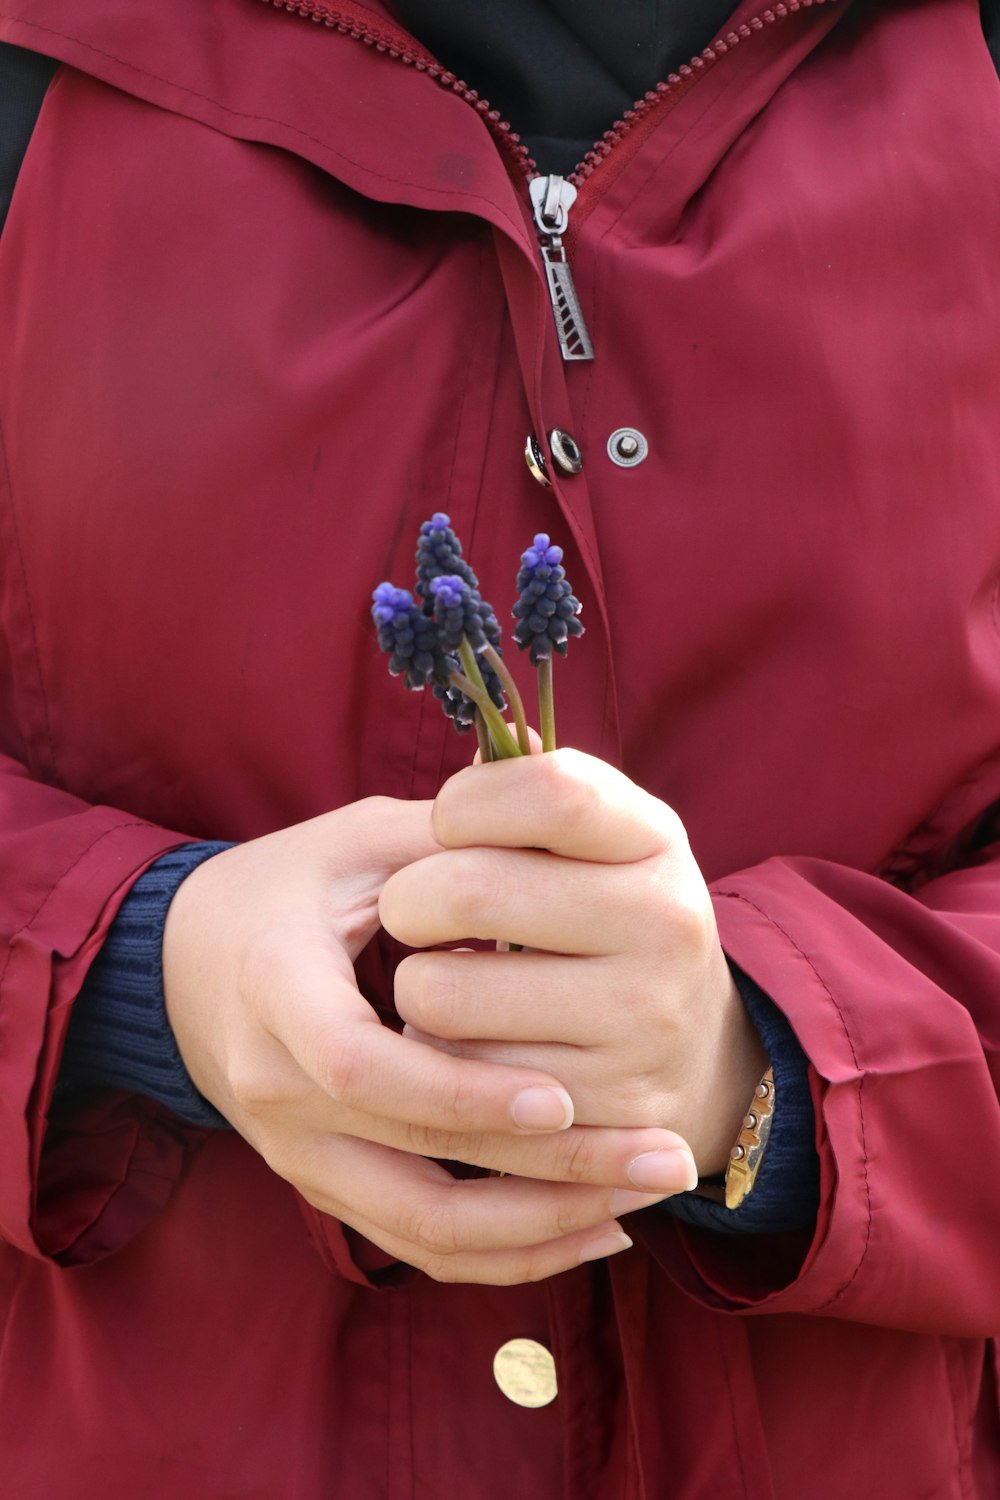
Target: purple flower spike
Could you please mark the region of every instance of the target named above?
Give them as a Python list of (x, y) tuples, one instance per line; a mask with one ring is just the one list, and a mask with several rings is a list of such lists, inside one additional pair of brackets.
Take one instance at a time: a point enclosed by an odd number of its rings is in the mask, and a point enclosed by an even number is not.
[(392, 675), (402, 675), (409, 689), (419, 690), (431, 682), (447, 681), (450, 670), (438, 640), (438, 631), (434, 621), (425, 616), (408, 591), (383, 581), (373, 592), (372, 616), (377, 628), (379, 647), (390, 655), (389, 670)]
[(572, 592), (561, 563), (563, 555), (562, 548), (551, 544), (549, 535), (542, 533), (535, 535), (533, 543), (523, 554), (516, 584), (520, 597), (512, 610), (516, 623), (514, 637), (520, 649), (529, 649), (532, 664), (551, 659), (553, 652), (565, 656), (569, 637), (582, 635), (584, 628), (577, 617), (583, 608)]
[[(464, 638), (478, 655), (489, 645), (482, 612), (484, 606), (478, 592), (458, 575), (440, 575), (430, 581), (429, 588), (442, 649), (448, 652), (457, 652)], [(487, 616), (492, 620), (492, 610)]]
[(427, 615), (433, 614), (433, 602), (430, 585), (435, 578), (446, 575), (459, 577), (473, 589), (478, 589), (478, 578), (463, 557), (461, 543), (451, 527), (449, 516), (439, 512), (421, 525), (416, 552), (416, 579), (415, 592)]
[(441, 702), (445, 715), (453, 720), (456, 730), (461, 733), (468, 732), (475, 722), (476, 706), (460, 689), (452, 685), (442, 686), (436, 684), (433, 690)]

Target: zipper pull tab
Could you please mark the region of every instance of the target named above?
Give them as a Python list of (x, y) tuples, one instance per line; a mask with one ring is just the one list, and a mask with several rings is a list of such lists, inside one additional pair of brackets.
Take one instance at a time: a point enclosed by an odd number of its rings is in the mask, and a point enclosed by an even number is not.
[(545, 273), (562, 356), (565, 361), (593, 360), (594, 352), (562, 241), (568, 221), (569, 212), (577, 197), (577, 188), (560, 175), (537, 176), (528, 183), (535, 223), (538, 230)]

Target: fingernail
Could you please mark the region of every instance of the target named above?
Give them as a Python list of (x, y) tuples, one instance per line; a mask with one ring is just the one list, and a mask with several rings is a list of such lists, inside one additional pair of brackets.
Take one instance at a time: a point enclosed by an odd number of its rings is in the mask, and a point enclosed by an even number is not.
[(630, 1162), (627, 1169), (628, 1178), (638, 1188), (668, 1194), (693, 1190), (698, 1184), (698, 1172), (690, 1152), (683, 1149), (664, 1149), (639, 1155)]
[(613, 1192), (610, 1202), (610, 1214), (616, 1218), (620, 1215), (641, 1209), (661, 1201), (664, 1195), (659, 1192), (645, 1192), (630, 1190), (618, 1189)]
[(547, 1131), (556, 1131), (568, 1128), (573, 1122), (573, 1102), (566, 1091), (556, 1087), (537, 1085), (525, 1088), (514, 1099), (511, 1106), (512, 1117), (517, 1125), (526, 1130)]
[(605, 1233), (586, 1244), (580, 1253), (579, 1260), (581, 1264), (610, 1256), (631, 1247), (633, 1242), (623, 1230), (617, 1229), (613, 1232)]

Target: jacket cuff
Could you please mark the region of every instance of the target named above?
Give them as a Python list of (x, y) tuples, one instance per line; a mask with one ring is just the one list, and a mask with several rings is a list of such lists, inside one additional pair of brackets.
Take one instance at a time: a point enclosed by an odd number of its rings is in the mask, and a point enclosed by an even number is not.
[(167, 1018), (162, 971), (162, 940), (169, 906), (180, 883), (203, 862), (232, 845), (206, 842), (187, 845), (162, 856), (140, 877), (120, 907), (74, 1005), (57, 1083), (59, 1097), (79, 1088), (119, 1089), (157, 1100), (188, 1124), (210, 1128), (229, 1128), (226, 1120), (197, 1090), (186, 1069)]
[(810, 1091), (807, 1060), (786, 1018), (759, 986), (735, 965), (729, 966), (775, 1074), (775, 1106), (768, 1143), (754, 1188), (737, 1210), (693, 1194), (678, 1195), (665, 1201), (661, 1207), (686, 1224), (727, 1234), (768, 1234), (794, 1230), (813, 1230), (819, 1203), (819, 1160), (815, 1145), (815, 1114)]

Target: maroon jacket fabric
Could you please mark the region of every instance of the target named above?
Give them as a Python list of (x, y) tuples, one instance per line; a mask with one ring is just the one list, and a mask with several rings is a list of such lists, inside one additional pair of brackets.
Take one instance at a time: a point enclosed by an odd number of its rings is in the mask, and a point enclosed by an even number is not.
[[(992, 825), (1000, 784), (1000, 93), (972, 0), (744, 5), (700, 66), (651, 98), (584, 167), (568, 246), (597, 354), (592, 364), (561, 363), (527, 209), (526, 168), (505, 133), (377, 9), (276, 8), (251, 1), (0, 0), (0, 37), (60, 58), (0, 242), (0, 749), (0, 1231), (0, 1467), (5, 1495), (59, 1500), (255, 1496), (288, 1500), (507, 1500), (844, 1500), (996, 1500), (1000, 1454), (990, 1336), (1000, 1331), (1000, 875)], [(70, 1115), (51, 1100), (71, 1000), (124, 892), (152, 858), (189, 837), (247, 838), (370, 793), (428, 796), (468, 754), (434, 704), (402, 693), (377, 660), (366, 606), (374, 582), (408, 575), (416, 525), (435, 508), (450, 512), (493, 600), (509, 598), (516, 555), (539, 528), (564, 541), (590, 634), (559, 675), (561, 737), (611, 760), (679, 809), (714, 891), (725, 948), (788, 1014), (812, 1065), (824, 1193), (815, 1237), (742, 1241), (689, 1232), (652, 1210), (633, 1219), (636, 1247), (614, 1261), (523, 1289), (446, 1288), (404, 1270), (301, 1203), (236, 1136), (201, 1137), (146, 1100), (112, 1095)], [(541, 1411), (510, 1405), (491, 1380), (494, 1349), (520, 1335), (554, 1350), (561, 1393)], [(542, 490), (522, 462), (525, 433), (574, 432), (586, 467)], [(391, 1005), (392, 946), (373, 943), (360, 968), (373, 1001)], [(607, 437), (624, 425), (646, 434), (650, 456), (631, 470), (609, 462)]]

